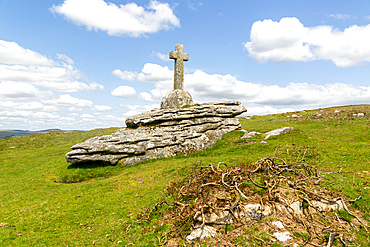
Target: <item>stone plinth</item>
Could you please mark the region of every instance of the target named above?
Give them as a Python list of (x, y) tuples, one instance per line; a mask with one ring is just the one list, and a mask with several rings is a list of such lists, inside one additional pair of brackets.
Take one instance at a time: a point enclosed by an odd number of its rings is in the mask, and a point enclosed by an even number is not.
[(186, 91), (178, 89), (168, 92), (161, 101), (161, 109), (172, 108), (180, 108), (186, 105), (193, 105), (193, 101), (191, 95)]

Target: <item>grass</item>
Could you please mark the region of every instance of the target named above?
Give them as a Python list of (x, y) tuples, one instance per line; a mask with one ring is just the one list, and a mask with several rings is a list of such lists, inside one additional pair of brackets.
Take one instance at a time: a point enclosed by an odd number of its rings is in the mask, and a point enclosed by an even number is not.
[[(86, 132), (52, 133), (0, 140), (0, 246), (92, 246), (123, 246), (132, 243), (138, 246), (157, 246), (162, 240), (161, 235), (170, 228), (165, 225), (157, 227), (162, 220), (160, 210), (150, 223), (138, 223), (136, 216), (148, 207), (155, 204), (165, 197), (164, 191), (170, 182), (184, 177), (195, 163), (205, 164), (223, 162), (230, 164), (249, 163), (265, 157), (272, 157), (276, 151), (276, 156), (294, 161), (304, 159), (305, 163), (315, 166), (325, 172), (341, 172), (337, 174), (324, 174), (324, 186), (330, 189), (336, 194), (352, 199), (364, 197), (351, 205), (351, 210), (361, 210), (368, 221), (370, 217), (370, 140), (369, 130), (370, 122), (370, 105), (339, 107), (292, 113), (280, 114), (240, 119), (244, 130), (264, 133), (283, 126), (291, 126), (295, 129), (279, 136), (270, 137), (266, 143), (259, 143), (264, 139), (262, 134), (245, 140), (240, 138), (244, 133), (238, 130), (227, 134), (211, 148), (192, 155), (158, 159), (140, 163), (133, 166), (105, 166), (101, 164), (72, 165), (66, 162), (64, 156), (69, 150), (71, 146), (92, 137), (112, 133), (116, 128), (94, 130)], [(363, 231), (356, 233), (360, 246), (366, 245), (367, 237)], [(269, 236), (257, 236), (258, 240), (251, 238), (252, 243), (259, 244), (258, 239), (266, 240)], [(346, 221), (351, 221), (351, 216), (341, 213), (337, 215)], [(365, 113), (365, 116), (353, 116), (358, 113)], [(294, 113), (301, 117), (291, 117)]]

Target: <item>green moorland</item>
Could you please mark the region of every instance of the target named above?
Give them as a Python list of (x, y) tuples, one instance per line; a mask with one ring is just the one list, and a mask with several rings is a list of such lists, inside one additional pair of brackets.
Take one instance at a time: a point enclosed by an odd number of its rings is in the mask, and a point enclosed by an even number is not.
[[(66, 162), (64, 156), (72, 145), (98, 135), (110, 134), (118, 128), (100, 129), (84, 132), (52, 133), (0, 140), (0, 246), (157, 246), (161, 244), (161, 234), (170, 228), (168, 226), (156, 227), (156, 220), (161, 220), (158, 213), (157, 218), (147, 223), (137, 221), (138, 214), (166, 197), (165, 189), (170, 182), (183, 178), (195, 164), (204, 164), (224, 162), (230, 165), (242, 163), (253, 163), (261, 158), (275, 156), (293, 161), (302, 159), (304, 151), (304, 162), (319, 169), (323, 175), (323, 186), (348, 199), (363, 198), (351, 204), (350, 210), (361, 210), (366, 220), (370, 220), (370, 105), (337, 107), (315, 110), (245, 118), (239, 118), (244, 130), (264, 133), (283, 126), (293, 126), (294, 130), (278, 136), (270, 137), (266, 143), (260, 143), (263, 139), (263, 134), (247, 139), (240, 139), (244, 132), (236, 131), (227, 134), (211, 148), (192, 155), (152, 160), (132, 166), (104, 166), (95, 164), (73, 165)], [(367, 246), (368, 238), (363, 229), (356, 233), (359, 246)], [(324, 172), (338, 172), (328, 174)]]

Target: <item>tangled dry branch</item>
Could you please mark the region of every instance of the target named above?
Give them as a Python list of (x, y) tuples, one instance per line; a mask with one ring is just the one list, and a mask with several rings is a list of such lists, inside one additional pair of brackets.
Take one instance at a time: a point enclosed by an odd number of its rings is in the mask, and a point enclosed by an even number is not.
[[(253, 164), (243, 164), (231, 166), (221, 162), (216, 165), (210, 164), (208, 166), (196, 165), (188, 176), (181, 181), (173, 183), (167, 189), (168, 194), (174, 198), (174, 202), (170, 204), (171, 209), (165, 218), (174, 227), (170, 235), (173, 241), (177, 241), (190, 233), (192, 229), (202, 229), (206, 226), (211, 226), (218, 231), (210, 241), (221, 243), (227, 241), (231, 243), (237, 236), (245, 236), (245, 229), (254, 224), (260, 224), (259, 229), (268, 233), (271, 238), (267, 239), (262, 239), (256, 235), (254, 239), (260, 239), (266, 246), (279, 239), (273, 234), (280, 230), (272, 222), (282, 222), (283, 226), (293, 235), (285, 244), (296, 243), (308, 246), (319, 246), (325, 243), (331, 247), (335, 236), (346, 246), (346, 241), (356, 242), (355, 237), (350, 232), (363, 228), (368, 232), (366, 223), (354, 213), (349, 211), (345, 201), (342, 197), (334, 198), (327, 189), (320, 187), (321, 176), (315, 167), (301, 163), (287, 163), (284, 159), (273, 157), (259, 160)], [(158, 207), (169, 203), (163, 201), (148, 209), (142, 216), (141, 220), (149, 219), (152, 212), (156, 211)], [(343, 210), (353, 217), (353, 221), (345, 218), (341, 221), (336, 209)], [(227, 233), (225, 225), (233, 225), (233, 230)], [(252, 211), (247, 210), (254, 204)], [(172, 245), (170, 240), (167, 245)]]

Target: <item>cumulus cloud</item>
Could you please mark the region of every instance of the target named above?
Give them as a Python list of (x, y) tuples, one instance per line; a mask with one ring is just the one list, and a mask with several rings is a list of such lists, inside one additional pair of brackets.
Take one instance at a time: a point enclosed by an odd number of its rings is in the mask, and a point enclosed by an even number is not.
[(159, 52), (154, 52), (153, 50), (152, 54), (152, 58), (154, 56), (159, 58), (163, 61), (170, 61), (169, 56), (161, 53)]
[[(57, 54), (57, 59), (62, 60), (61, 63), (56, 62), (48, 57), (31, 50), (22, 47), (16, 43), (0, 40), (0, 121), (3, 128), (16, 128), (31, 129), (50, 128), (81, 129), (93, 127), (93, 122), (88, 125), (81, 123), (78, 125), (75, 120), (79, 118), (79, 115), (71, 115), (70, 111), (80, 111), (84, 110), (89, 111), (104, 111), (110, 109), (110, 106), (98, 105), (94, 106), (93, 101), (78, 98), (67, 94), (58, 95), (54, 92), (72, 92), (96, 90), (104, 90), (104, 86), (94, 82), (85, 83), (80, 80), (85, 80), (83, 73), (73, 66), (74, 61), (64, 54)], [(107, 121), (105, 127), (109, 127)]]
[(42, 91), (38, 88), (34, 86), (27, 83), (21, 82), (5, 81), (1, 81), (0, 84), (0, 95), (1, 100), (30, 100), (39, 99), (39, 100), (51, 98), (54, 94), (53, 92), (49, 91)]
[(31, 50), (23, 48), (14, 42), (10, 42), (2, 40), (0, 40), (0, 63), (12, 65), (19, 65), (42, 66), (55, 66), (59, 64), (50, 59), (45, 56)]
[(329, 17), (336, 19), (343, 20), (348, 19), (352, 19), (353, 17), (353, 19), (357, 18), (353, 16), (348, 14), (330, 14)]
[(124, 71), (122, 72), (121, 70), (117, 69), (111, 72), (111, 73), (121, 79), (127, 81), (134, 81), (136, 79), (137, 73), (137, 72), (128, 71)]
[(150, 63), (146, 63), (143, 68), (141, 73), (138, 74), (136, 79), (139, 81), (146, 82), (154, 82), (164, 80), (168, 80), (172, 78), (173, 78), (173, 71), (169, 70), (170, 69), (166, 66), (163, 67), (159, 65)]
[(93, 90), (104, 90), (104, 86), (94, 82), (88, 84), (78, 81), (82, 76), (81, 72), (73, 66), (69, 65), (65, 65), (57, 67), (36, 66), (14, 65), (0, 65), (0, 81), (26, 82), (35, 85), (39, 87), (53, 90), (61, 92), (73, 92)]
[(98, 111), (107, 111), (112, 109), (112, 107), (104, 105), (95, 105), (93, 108), (93, 110)]
[(5, 101), (0, 101), (0, 109), (3, 108), (9, 108), (19, 110), (42, 110), (44, 107), (45, 106), (41, 103), (37, 101), (23, 102)]
[(59, 59), (66, 60), (69, 64), (60, 65), (54, 61), (36, 52), (20, 47), (17, 43), (0, 40), (0, 81), (17, 82), (21, 82), (31, 84), (41, 88), (62, 92), (73, 92), (93, 90), (104, 90), (104, 86), (94, 82), (88, 84), (80, 81), (79, 80), (83, 78), (83, 73), (73, 66), (72, 67), (73, 62), (70, 58), (63, 54), (59, 54), (57, 55)]
[[(185, 74), (185, 89), (192, 95), (193, 99), (196, 103), (212, 102), (219, 102), (231, 100), (237, 100), (242, 102), (247, 108), (253, 110), (247, 112), (260, 112), (259, 114), (279, 113), (280, 112), (331, 106), (335, 105), (358, 104), (364, 103), (370, 101), (370, 86), (357, 86), (349, 84), (339, 83), (333, 83), (324, 85), (320, 85), (304, 83), (291, 83), (286, 86), (272, 85), (264, 85), (260, 83), (255, 83), (240, 81), (235, 76), (228, 74), (224, 75), (216, 74), (208, 74), (202, 70), (197, 70), (192, 73)], [(145, 101), (152, 102), (159, 102), (166, 93), (173, 89), (173, 79), (162, 80), (165, 76), (156, 75), (160, 79), (153, 81), (155, 88), (147, 92), (143, 92), (139, 93), (138, 98)], [(158, 69), (165, 74), (167, 73), (165, 69)]]
[(128, 109), (128, 111), (124, 113), (124, 116), (131, 116), (146, 112), (147, 112), (156, 108), (159, 108), (159, 104), (141, 105), (133, 105), (121, 104), (120, 106), (124, 108)]
[(370, 62), (370, 29), (370, 25), (362, 26), (353, 25), (341, 31), (329, 26), (324, 25), (312, 27), (306, 27), (295, 17), (282, 18), (279, 22), (268, 19), (261, 21), (256, 21), (252, 26), (250, 36), (250, 41), (243, 44), (253, 59), (259, 62), (266, 62), (269, 60), (276, 62), (287, 62), (321, 60), (330, 60), (337, 66), (342, 68), (360, 65), (366, 62)]
[(50, 9), (51, 12), (63, 15), (69, 20), (80, 26), (85, 26), (89, 30), (101, 30), (106, 32), (110, 35), (118, 36), (127, 35), (133, 37), (138, 37), (150, 33), (155, 33), (161, 30), (168, 30), (174, 27), (180, 27), (180, 21), (174, 14), (169, 4), (151, 0), (149, 4), (145, 7), (139, 6), (135, 3), (128, 3), (125, 5), (122, 4), (118, 6), (112, 3), (108, 3), (102, 0), (65, 0), (61, 5), (53, 5)]
[(66, 55), (64, 54), (57, 54), (57, 57), (58, 59), (66, 61), (67, 63), (73, 65), (74, 63), (74, 61)]
[(89, 100), (81, 99), (73, 97), (72, 96), (68, 94), (63, 94), (65, 95), (61, 95), (57, 98), (51, 100), (47, 100), (43, 102), (46, 104), (55, 105), (63, 107), (93, 107), (93, 102)]
[(169, 70), (170, 69), (166, 66), (161, 66), (157, 64), (150, 63), (146, 63), (143, 67), (141, 73), (129, 71), (122, 71), (118, 69), (113, 71), (112, 70), (112, 74), (118, 77), (123, 80), (131, 81), (138, 80), (136, 81), (147, 82), (154, 82), (166, 80), (170, 80), (173, 76), (173, 71)]
[(136, 94), (136, 92), (134, 88), (129, 86), (120, 86), (111, 91), (111, 95), (114, 96), (126, 98), (130, 98), (135, 96)]

